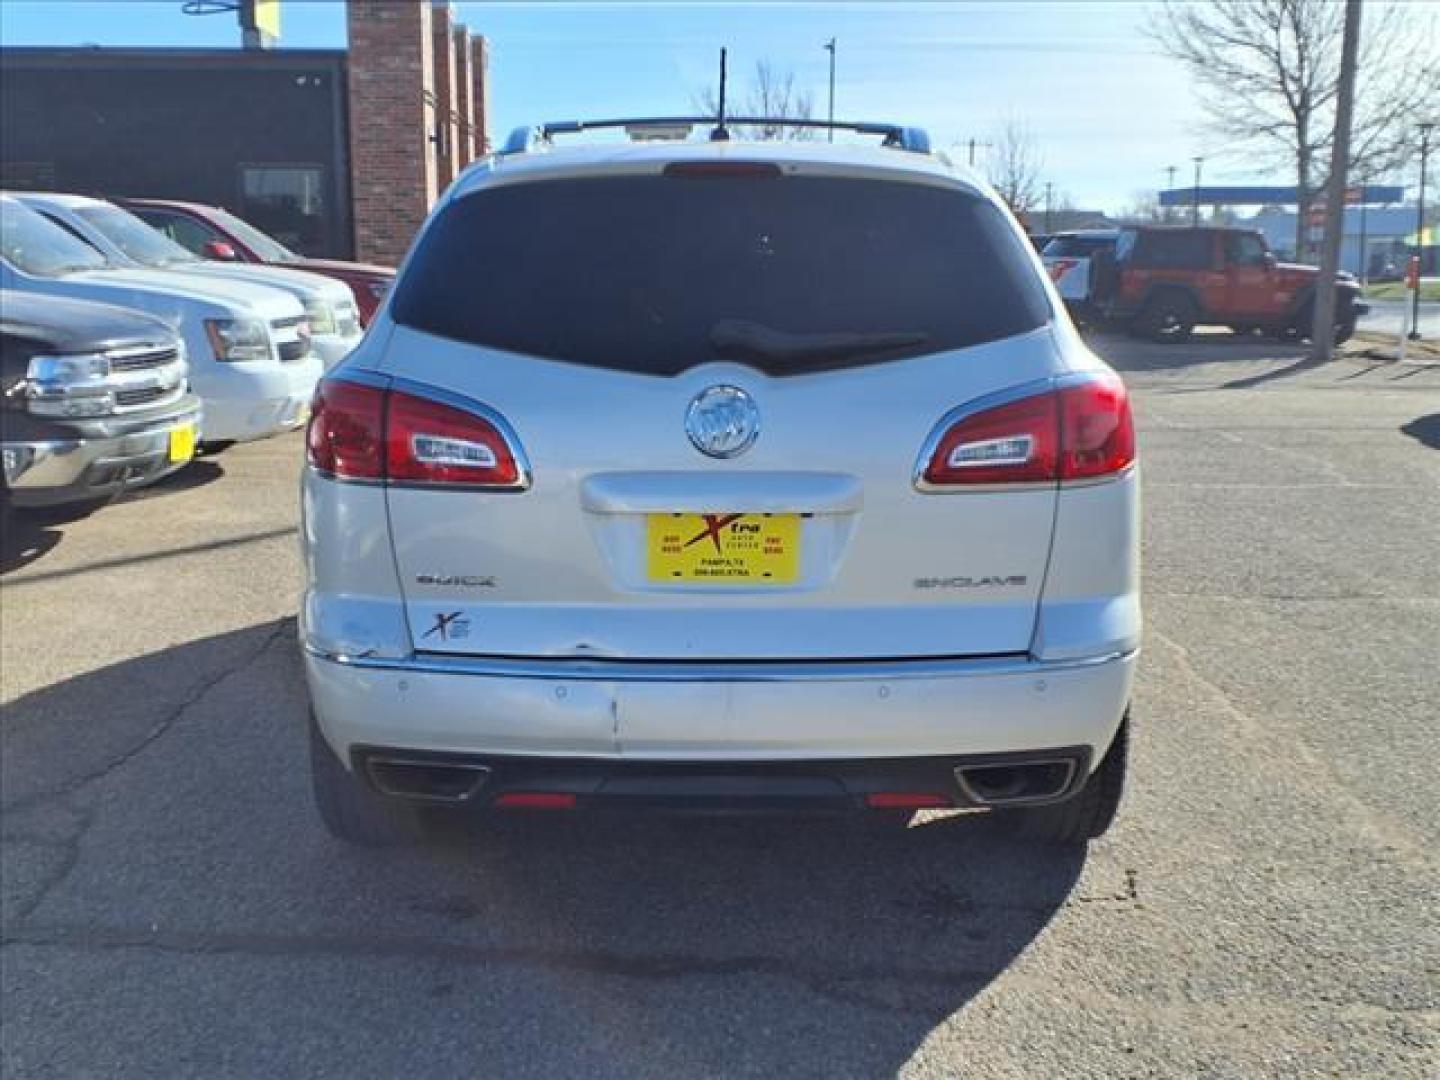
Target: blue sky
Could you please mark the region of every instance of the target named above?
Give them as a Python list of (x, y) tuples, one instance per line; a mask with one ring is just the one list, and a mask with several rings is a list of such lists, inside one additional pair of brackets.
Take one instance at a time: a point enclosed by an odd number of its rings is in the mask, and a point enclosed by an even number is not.
[[(492, 138), (529, 121), (587, 116), (653, 114), (689, 109), (693, 94), (713, 81), (718, 47), (729, 46), (733, 73), (743, 79), (761, 57), (795, 73), (798, 84), (810, 90), (819, 114), (825, 110), (828, 57), (821, 45), (830, 36), (838, 38), (838, 117), (895, 120), (927, 126), (937, 146), (989, 137), (1008, 116), (1030, 125), (1050, 180), (1077, 205), (1120, 209), (1139, 191), (1163, 185), (1166, 165), (1180, 166), (1180, 183), (1188, 181), (1193, 155), (1217, 153), (1200, 131), (1200, 114), (1181, 69), (1155, 51), (1141, 32), (1144, 3), (1073, 0), (1066, 2), (697, 3), (507, 2), (479, 0), (455, 3), (459, 18), (491, 41)], [(0, 0), (0, 40), (6, 45), (237, 46), (239, 35), (234, 15), (185, 17), (179, 0)], [(332, 0), (284, 0), (282, 44), (291, 47), (342, 47), (345, 41), (344, 5)], [(1213, 160), (1206, 166), (1206, 181), (1235, 182), (1258, 178), (1242, 160)]]

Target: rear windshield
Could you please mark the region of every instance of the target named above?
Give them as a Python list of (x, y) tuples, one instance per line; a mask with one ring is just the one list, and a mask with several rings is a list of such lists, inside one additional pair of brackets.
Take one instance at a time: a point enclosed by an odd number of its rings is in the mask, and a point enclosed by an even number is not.
[(568, 362), (666, 376), (709, 361), (731, 358), (779, 375), (824, 370), (977, 345), (1036, 329), (1050, 318), (1045, 294), (1022, 243), (992, 204), (958, 191), (918, 184), (835, 178), (657, 176), (548, 181), (504, 186), (467, 196), (445, 208), (428, 229), (397, 288), (391, 312), (398, 323), (459, 341)]
[(1089, 257), (1097, 251), (1114, 248), (1117, 240), (1113, 237), (1055, 237), (1043, 248), (1043, 255), (1050, 257), (1066, 257), (1070, 258)]

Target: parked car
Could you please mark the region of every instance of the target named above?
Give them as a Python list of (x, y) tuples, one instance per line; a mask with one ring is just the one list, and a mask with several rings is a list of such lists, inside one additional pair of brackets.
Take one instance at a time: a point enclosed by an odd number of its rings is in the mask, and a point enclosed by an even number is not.
[(126, 489), (149, 484), (183, 467), (193, 457), (202, 421), (201, 401), (189, 389), (183, 340), (170, 326), (155, 318), (108, 305), (0, 290), (0, 449), (3, 453), (3, 479), (0, 483), (2, 510), (105, 500)]
[[(1199, 324), (1225, 325), (1242, 334), (1261, 329), (1282, 339), (1307, 338), (1311, 332), (1318, 270), (1311, 266), (1281, 263), (1272, 254), (1262, 233), (1250, 229), (1145, 227), (1122, 230), (1117, 239), (1113, 264), (1108, 273), (1102, 270), (1103, 258), (1091, 268), (1091, 306), (1105, 319), (1136, 334), (1163, 342), (1183, 342)], [(1335, 340), (1342, 343), (1353, 335), (1357, 320), (1369, 307), (1359, 299), (1361, 286), (1352, 275), (1341, 273), (1336, 284)]]
[(1128, 700), (1139, 641), (1138, 470), (1126, 387), (1079, 339), (1014, 219), (981, 179), (927, 151), (923, 132), (888, 129), (886, 147), (739, 141), (544, 148), (569, 124), (512, 139), (513, 152), (468, 168), (430, 217), (370, 335), (318, 389), (303, 484), (305, 590), (300, 629), (312, 705), (312, 775), (321, 817), (338, 837), (374, 844), (412, 835), (423, 807), (578, 808), (604, 804), (902, 809), (955, 806), (995, 811), (1041, 841), (1079, 843), (1107, 829), (1124, 783)]
[(335, 365), (356, 346), (362, 334), (355, 298), (349, 286), (330, 277), (289, 268), (205, 260), (177, 244), (133, 214), (105, 200), (71, 194), (23, 193), (15, 196), (102, 253), (111, 265), (168, 270), (182, 275), (231, 280), (271, 286), (292, 294), (302, 303), (311, 335), (311, 345), (327, 369)]
[(1091, 270), (1095, 256), (1101, 252), (1113, 255), (1119, 236), (1118, 230), (1083, 230), (1056, 234), (1050, 238), (1041, 251), (1043, 264), (1062, 299), (1073, 316), (1083, 322), (1091, 318)]
[(175, 200), (155, 199), (124, 199), (120, 203), (174, 241), (189, 250), (208, 259), (287, 266), (328, 276), (345, 283), (352, 289), (358, 303), (362, 325), (367, 327), (396, 274), (393, 268), (369, 263), (301, 256), (252, 225), (223, 208)]
[(163, 319), (180, 333), (185, 343), (192, 385), (205, 404), (204, 441), (214, 449), (231, 442), (260, 438), (304, 424), (322, 367), (310, 346), (302, 306), (292, 295), (272, 288), (219, 279), (185, 282), (162, 270), (111, 268), (96, 250), (9, 195), (0, 195), (0, 287), (30, 294), (93, 300), (148, 312)]

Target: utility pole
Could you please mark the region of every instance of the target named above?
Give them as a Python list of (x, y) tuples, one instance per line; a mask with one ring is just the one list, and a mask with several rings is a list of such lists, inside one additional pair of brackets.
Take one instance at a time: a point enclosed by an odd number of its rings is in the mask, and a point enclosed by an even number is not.
[(1327, 196), (1324, 211), (1324, 227), (1320, 270), (1313, 307), (1312, 343), (1311, 358), (1314, 363), (1325, 363), (1333, 357), (1336, 315), (1336, 281), (1342, 237), (1345, 196), (1350, 151), (1352, 119), (1362, 0), (1346, 0), (1335, 122)]
[(1198, 228), (1200, 223), (1200, 191), (1202, 168), (1204, 157), (1197, 156), (1192, 159), (1194, 164), (1194, 182), (1192, 192), (1192, 228)]
[(1044, 219), (1044, 230), (1047, 234), (1051, 232), (1051, 214), (1053, 183), (1048, 181), (1045, 184)]
[[(1435, 126), (1433, 122), (1426, 121), (1418, 125), (1421, 137), (1420, 178), (1417, 205), (1415, 254), (1417, 259), (1417, 274), (1424, 255), (1424, 229), (1427, 169), (1431, 134)], [(1420, 290), (1418, 281), (1412, 296), (1412, 316), (1409, 336), (1411, 340), (1420, 340), (1419, 321)]]
[(967, 142), (968, 152), (968, 164), (972, 169), (976, 163), (976, 152), (977, 148), (986, 149), (990, 148), (992, 144), (978, 140), (974, 137), (970, 137)]
[[(832, 126), (835, 119), (836, 48), (837, 39), (833, 36), (825, 43), (824, 47), (829, 54), (829, 91), (828, 120)], [(833, 143), (834, 139), (834, 130), (833, 125), (828, 131), (828, 140)]]
[[(1174, 165), (1170, 165), (1165, 168), (1167, 179), (1166, 191), (1173, 191), (1175, 187), (1175, 179), (1178, 168)], [(1169, 206), (1158, 206), (1157, 211), (1160, 218), (1164, 223), (1169, 224), (1172, 219), (1172, 212)]]

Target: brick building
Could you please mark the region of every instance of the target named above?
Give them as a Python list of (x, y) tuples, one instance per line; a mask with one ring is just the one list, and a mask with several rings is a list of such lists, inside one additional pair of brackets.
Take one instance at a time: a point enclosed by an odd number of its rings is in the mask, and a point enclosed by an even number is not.
[(485, 41), (456, 20), (448, 0), (348, 0), (346, 50), (0, 49), (0, 187), (185, 199), (225, 206), (305, 254), (350, 257), (392, 265), (399, 261), (434, 199), (464, 166), (490, 149), (486, 134), (487, 70)]

